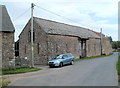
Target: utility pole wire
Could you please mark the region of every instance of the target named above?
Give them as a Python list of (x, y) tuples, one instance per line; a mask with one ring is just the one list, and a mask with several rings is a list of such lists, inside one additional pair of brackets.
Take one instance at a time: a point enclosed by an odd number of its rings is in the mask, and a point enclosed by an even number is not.
[[(90, 26), (82, 23), (79, 24), (77, 23), (73, 20), (63, 16), (51, 11), (41, 7), (36, 5), (37, 8), (38, 6), (38, 8), (48, 12), (55, 15), (60, 17), (63, 18), (64, 18), (70, 21), (79, 25), (81, 24), (82, 25), (87, 26), (91, 28)], [(93, 28), (93, 27), (92, 26), (92, 28)], [(94, 26), (94, 28), (95, 28), (95, 27)]]
[[(81, 24), (82, 25), (87, 26), (91, 28), (90, 26), (82, 23), (79, 24), (75, 22), (75, 21), (64, 16), (63, 16), (51, 11), (41, 7), (34, 4), (34, 6), (38, 7), (38, 8), (48, 12), (57, 16), (68, 20), (79, 25)], [(29, 8), (26, 10), (21, 14), (12, 21), (16, 21), (24, 15), (29, 11), (30, 11), (31, 8)], [(94, 28), (93, 26), (92, 28)]]
[(23, 12), (23, 13), (16, 17), (13, 21), (15, 22), (16, 21), (23, 16), (29, 11), (30, 11), (30, 8), (28, 8), (28, 9)]
[(38, 6), (37, 7), (46, 11), (53, 14), (66, 19), (70, 21), (74, 21), (70, 19), (60, 15), (51, 11)]

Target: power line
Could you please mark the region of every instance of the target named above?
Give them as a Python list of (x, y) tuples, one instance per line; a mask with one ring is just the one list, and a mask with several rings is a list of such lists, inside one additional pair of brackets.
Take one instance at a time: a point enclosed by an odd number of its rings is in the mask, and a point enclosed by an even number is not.
[[(48, 12), (55, 15), (68, 20), (79, 25), (82, 24), (80, 25), (89, 26), (91, 29), (90, 25), (88, 25), (81, 23), (79, 24), (77, 23), (73, 20), (61, 15), (51, 11), (41, 7), (36, 5), (37, 8), (38, 6), (38, 8)], [(96, 27), (91, 27), (94, 28)]]
[(70, 19), (60, 15), (51, 11), (38, 6), (37, 7), (51, 13), (58, 16), (66, 19), (70, 21), (74, 21)]
[(18, 20), (20, 18), (25, 15), (29, 10), (30, 12), (30, 8), (29, 8), (26, 10), (13, 20), (14, 21)]

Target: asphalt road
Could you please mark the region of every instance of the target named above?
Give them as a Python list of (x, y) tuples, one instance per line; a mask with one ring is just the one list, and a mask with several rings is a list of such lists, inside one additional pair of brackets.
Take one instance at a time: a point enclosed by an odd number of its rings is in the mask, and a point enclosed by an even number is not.
[(46, 67), (46, 69), (40, 71), (28, 73), (11, 76), (15, 79), (10, 85), (11, 86), (117, 86), (118, 84), (118, 78), (116, 68), (116, 63), (118, 58), (118, 54), (116, 53), (113, 54), (113, 55), (106, 57), (93, 59), (89, 60), (85, 60), (77, 62), (73, 65), (63, 66), (65, 67), (59, 68), (50, 68)]

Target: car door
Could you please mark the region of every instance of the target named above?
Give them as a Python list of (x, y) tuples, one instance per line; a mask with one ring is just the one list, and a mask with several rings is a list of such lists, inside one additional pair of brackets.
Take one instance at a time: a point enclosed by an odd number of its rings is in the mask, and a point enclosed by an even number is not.
[(67, 59), (69, 65), (70, 62), (71, 64), (72, 58), (70, 54), (69, 53), (68, 56), (68, 61)]
[(63, 58), (63, 64), (67, 64), (68, 62), (68, 56), (67, 55), (63, 55), (62, 60)]

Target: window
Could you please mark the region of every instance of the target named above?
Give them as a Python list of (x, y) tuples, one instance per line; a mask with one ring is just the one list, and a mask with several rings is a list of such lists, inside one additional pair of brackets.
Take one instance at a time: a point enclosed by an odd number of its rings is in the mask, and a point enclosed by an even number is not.
[(39, 45), (41, 44), (37, 43), (37, 47), (38, 51), (37, 49), (39, 55), (39, 48), (40, 50)]
[(68, 57), (72, 57), (72, 54), (70, 53), (66, 55), (68, 55)]
[(63, 58), (68, 58), (68, 55), (63, 55)]
[(35, 43), (35, 32), (33, 30), (33, 40)]
[(63, 55), (58, 55), (57, 54), (56, 59), (62, 59)]
[(58, 51), (58, 45), (56, 43), (56, 54)]
[(25, 46), (25, 55), (26, 53), (26, 44)]
[(28, 41), (31, 42), (31, 31), (29, 31), (28, 34)]
[(66, 52), (69, 53), (68, 48), (69, 50), (68, 45), (68, 44), (66, 44)]
[(74, 44), (74, 52), (76, 52), (76, 44)]
[[(28, 34), (28, 41), (31, 42), (31, 31), (29, 31)], [(35, 31), (33, 31), (33, 40), (35, 43)]]

